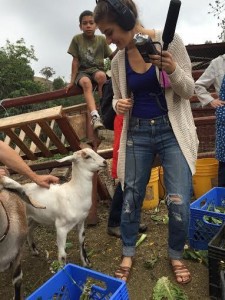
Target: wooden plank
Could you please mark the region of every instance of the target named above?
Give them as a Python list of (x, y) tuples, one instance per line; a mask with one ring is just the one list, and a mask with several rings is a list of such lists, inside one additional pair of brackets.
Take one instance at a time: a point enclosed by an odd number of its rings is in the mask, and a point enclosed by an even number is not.
[(32, 160), (36, 160), (37, 158), (23, 142), (24, 141), (21, 141), (17, 135), (16, 135), (12, 129), (5, 129), (4, 132), (10, 137), (12, 142), (16, 144), (24, 153), (27, 157), (28, 159)]
[(11, 141), (10, 137), (6, 135), (4, 141), (7, 145), (10, 145)]
[[(37, 161), (31, 164), (29, 164), (30, 168), (35, 171), (46, 170), (50, 171), (51, 170), (54, 168), (59, 168), (69, 166), (71, 166), (71, 162), (67, 161), (60, 163), (55, 160), (47, 160), (45, 161), (40, 161), (42, 162)], [(10, 174), (12, 174), (17, 173), (14, 170), (10, 169)]]
[(98, 150), (97, 153), (105, 159), (111, 159), (113, 154), (113, 148), (108, 148), (110, 149), (106, 149)]
[[(11, 140), (11, 138), (10, 137), (6, 135), (4, 140), (4, 144), (5, 143), (10, 146)], [(20, 148), (16, 145), (14, 150), (19, 154), (22, 156), (23, 154)], [(23, 135), (24, 135), (26, 134), (22, 131), (20, 131), (20, 133), (19, 137), (22, 141), (23, 139)], [(16, 128), (12, 128), (12, 131), (16, 130), (14, 129)]]
[(85, 103), (81, 103), (83, 104), (79, 104), (67, 107), (63, 107), (63, 112), (64, 112), (68, 115), (73, 114), (71, 115), (78, 114), (79, 114), (83, 112), (86, 114), (87, 112), (87, 104)]
[(45, 121), (54, 119), (61, 118), (62, 114), (62, 106), (59, 106), (51, 108), (32, 112), (23, 114), (0, 119), (0, 130), (3, 130), (4, 128), (19, 127), (27, 123), (32, 123), (40, 121)]
[(73, 115), (67, 115), (67, 117), (70, 123), (77, 135), (79, 140), (82, 140), (86, 138), (87, 137), (86, 120), (86, 114), (75, 114)]
[[(50, 142), (52, 141), (48, 138), (50, 137), (48, 137), (45, 144), (47, 145), (45, 146), (49, 148), (50, 146)], [(50, 126), (51, 129), (53, 130), (55, 124), (55, 120), (52, 120)]]
[(198, 158), (215, 158), (215, 152), (213, 151), (209, 152), (204, 152), (198, 153)]
[(73, 151), (76, 151), (81, 149), (80, 146), (80, 141), (77, 135), (69, 121), (66, 115), (64, 115), (61, 119), (57, 119), (56, 121), (58, 124), (61, 130), (67, 141), (70, 145)]
[[(20, 130), (19, 137), (22, 142), (24, 142), (26, 134), (25, 133), (23, 130)], [(24, 156), (24, 154), (18, 146), (16, 144), (15, 151), (22, 156), (23, 154)]]
[[(35, 127), (35, 131), (34, 129), (35, 134), (39, 137), (41, 133), (41, 128), (38, 123), (37, 125), (36, 123)], [(30, 146), (30, 150), (35, 153), (37, 151), (37, 147), (35, 143), (32, 142)]]
[(63, 98), (67, 98), (73, 96), (80, 95), (83, 93), (82, 89), (74, 85), (73, 89), (72, 87), (67, 93), (66, 88), (50, 92), (46, 92), (32, 95), (25, 96), (14, 98), (10, 98), (2, 100), (2, 106), (4, 106), (4, 108), (17, 107), (23, 105), (31, 104), (35, 104), (58, 99)]
[(41, 126), (42, 129), (45, 133), (50, 139), (53, 144), (54, 145), (55, 145), (59, 152), (59, 153), (63, 154), (67, 154), (68, 152), (67, 148), (63, 145), (58, 137), (53, 131), (47, 122), (41, 121), (37, 123)]
[(66, 141), (66, 140), (64, 135), (62, 133), (61, 139), (61, 141), (64, 145)]
[(97, 189), (99, 196), (101, 200), (107, 200), (111, 199), (111, 197), (105, 183), (103, 183), (100, 177), (101, 176), (97, 176)]
[(194, 118), (194, 121), (196, 126), (204, 125), (215, 124), (216, 118), (215, 116), (208, 116), (206, 117), (200, 117)]
[(52, 154), (49, 150), (36, 134), (33, 131), (28, 125), (23, 125), (25, 126), (21, 126), (21, 128), (26, 134), (29, 138), (38, 148), (41, 152), (43, 157), (51, 157), (52, 155)]

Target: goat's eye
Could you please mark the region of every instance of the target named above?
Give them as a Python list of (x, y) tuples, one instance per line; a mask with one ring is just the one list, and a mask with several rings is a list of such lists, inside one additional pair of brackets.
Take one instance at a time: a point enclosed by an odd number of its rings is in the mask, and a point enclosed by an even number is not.
[(87, 155), (83, 158), (88, 159), (90, 158), (90, 155)]

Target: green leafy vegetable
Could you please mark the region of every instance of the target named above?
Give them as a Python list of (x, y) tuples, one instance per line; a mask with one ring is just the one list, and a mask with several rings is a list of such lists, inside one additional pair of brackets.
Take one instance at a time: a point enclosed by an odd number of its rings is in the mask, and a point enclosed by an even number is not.
[(147, 235), (148, 234), (142, 234), (138, 241), (136, 243), (136, 247), (137, 247), (146, 239)]
[(73, 246), (74, 245), (70, 242), (67, 242), (66, 245), (66, 249), (71, 249)]
[(92, 284), (91, 280), (87, 279), (87, 280), (84, 287), (81, 295), (80, 296), (79, 300), (87, 300), (91, 299), (90, 297), (91, 293), (91, 289), (93, 284)]
[(167, 214), (166, 214), (162, 216), (156, 214), (152, 214), (154, 215), (151, 215), (151, 219), (156, 222), (163, 222), (164, 224), (168, 224), (169, 218)]
[(153, 300), (188, 300), (188, 296), (185, 293), (181, 288), (174, 284), (169, 281), (168, 277), (163, 277), (159, 278), (154, 288), (153, 289)]
[(55, 260), (51, 263), (50, 268), (51, 273), (53, 273), (53, 274), (58, 272), (59, 271), (63, 268), (63, 263), (57, 260)]
[(155, 266), (158, 261), (158, 256), (153, 254), (152, 254), (149, 259), (147, 259), (144, 263), (145, 268), (148, 269), (152, 270)]
[(185, 249), (183, 254), (183, 258), (185, 259), (189, 259), (203, 264), (206, 266), (208, 266), (208, 251), (206, 250), (200, 250), (196, 251), (192, 249)]

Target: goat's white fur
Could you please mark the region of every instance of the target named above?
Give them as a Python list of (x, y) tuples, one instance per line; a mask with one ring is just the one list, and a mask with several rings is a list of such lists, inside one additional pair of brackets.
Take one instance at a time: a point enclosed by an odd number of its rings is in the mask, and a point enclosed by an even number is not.
[(72, 177), (70, 181), (62, 184), (51, 185), (49, 189), (42, 188), (34, 183), (28, 183), (22, 186), (23, 190), (30, 198), (35, 199), (38, 203), (47, 208), (41, 210), (27, 205), (27, 214), (29, 227), (28, 242), (34, 253), (38, 253), (33, 241), (33, 237), (32, 233), (36, 223), (47, 225), (55, 225), (57, 233), (58, 259), (65, 262), (66, 258), (65, 246), (68, 232), (77, 226), (79, 234), (80, 252), (82, 262), (85, 267), (89, 262), (84, 247), (84, 222), (89, 212), (92, 202), (92, 178), (94, 173), (102, 168), (106, 167), (106, 162), (104, 159), (91, 149), (86, 148), (76, 152), (72, 155), (61, 159), (59, 162), (70, 161), (72, 162)]

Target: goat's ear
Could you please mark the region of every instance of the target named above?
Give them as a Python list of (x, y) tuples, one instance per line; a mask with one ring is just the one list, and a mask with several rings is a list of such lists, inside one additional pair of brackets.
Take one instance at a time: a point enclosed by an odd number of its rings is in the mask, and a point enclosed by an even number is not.
[(90, 156), (84, 149), (81, 153), (82, 158), (86, 159), (86, 158), (90, 157)]
[(62, 162), (69, 161), (71, 161), (71, 163), (74, 159), (74, 155), (69, 155), (71, 156), (67, 156), (58, 160), (55, 160), (60, 163)]

